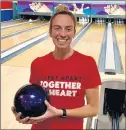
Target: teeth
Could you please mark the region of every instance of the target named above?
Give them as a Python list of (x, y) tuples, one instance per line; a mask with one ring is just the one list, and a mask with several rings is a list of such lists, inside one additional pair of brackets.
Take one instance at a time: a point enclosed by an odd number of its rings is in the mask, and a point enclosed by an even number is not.
[(57, 40), (61, 42), (65, 42), (67, 40)]

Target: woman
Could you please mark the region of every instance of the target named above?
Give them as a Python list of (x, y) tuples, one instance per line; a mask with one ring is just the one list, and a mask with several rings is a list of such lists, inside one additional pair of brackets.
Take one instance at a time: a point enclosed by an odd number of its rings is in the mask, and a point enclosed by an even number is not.
[[(54, 51), (44, 56), (36, 58), (31, 65), (31, 70), (30, 83), (38, 84), (45, 88), (49, 91), (50, 102), (44, 101), (47, 106), (47, 110), (45, 114), (39, 117), (27, 117), (23, 119), (20, 119), (21, 113), (15, 113), (13, 106), (12, 110), (15, 115), (17, 121), (24, 124), (33, 124), (31, 129), (39, 129), (43, 130), (48, 129), (52, 130), (55, 129), (79, 129), (79, 130), (83, 129), (83, 118), (95, 116), (98, 112), (99, 90), (98, 86), (101, 84), (99, 73), (95, 62), (93, 58), (89, 56), (84, 55), (76, 51), (71, 48), (72, 39), (73, 39), (76, 33), (76, 20), (73, 14), (65, 7), (59, 10), (61, 11), (55, 13), (50, 20), (50, 24), (49, 33), (55, 46)], [(87, 105), (85, 105), (84, 99), (85, 95), (87, 100)], [(56, 9), (58, 10), (62, 5)]]

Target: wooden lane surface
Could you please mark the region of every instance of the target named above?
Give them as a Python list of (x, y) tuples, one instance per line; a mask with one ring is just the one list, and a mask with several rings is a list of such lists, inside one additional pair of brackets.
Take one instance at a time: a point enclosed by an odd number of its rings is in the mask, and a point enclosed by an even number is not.
[(116, 38), (118, 45), (121, 57), (122, 65), (123, 65), (124, 73), (126, 72), (126, 63), (125, 65), (126, 59), (126, 55), (125, 57), (126, 53), (125, 50), (126, 52), (125, 48), (126, 50), (125, 45), (126, 47), (126, 38), (125, 33), (126, 29), (126, 25), (114, 25), (115, 35), (116, 33)]
[[(30, 129), (31, 127), (31, 125), (26, 125), (20, 124), (15, 120), (14, 116), (11, 111), (11, 109), (10, 109), (13, 103), (13, 99), (16, 92), (21, 86), (28, 83), (30, 74), (30, 69), (29, 67), (34, 58), (35, 58), (41, 55), (41, 56), (46, 54), (52, 50), (53, 50), (54, 47), (51, 39), (49, 38), (39, 44), (33, 47), (22, 54), (21, 54), (18, 56), (3, 64), (2, 63), (1, 70), (1, 91), (2, 95), (1, 96), (1, 102), (2, 106), (1, 111), (1, 128), (4, 129)], [(79, 29), (80, 28), (77, 28), (77, 32)]]
[(48, 25), (43, 25), (45, 26), (42, 26), (36, 29), (30, 30), (28, 31), (14, 36), (1, 40), (1, 51), (3, 51), (12, 47), (21, 43), (22, 42), (26, 42), (24, 41), (28, 40), (32, 38), (36, 38), (35, 37), (40, 35), (46, 32), (48, 32)]
[(5, 29), (1, 30), (1, 36), (7, 35), (12, 33), (26, 29), (30, 28), (41, 25), (42, 24), (46, 22), (43, 21), (38, 21), (31, 23), (27, 23), (17, 26)]
[(74, 49), (77, 50), (82, 53), (86, 55), (89, 55), (92, 56), (96, 61), (98, 65), (99, 54), (100, 56), (100, 51), (102, 43), (104, 33), (105, 29), (105, 25), (102, 25), (95, 24), (91, 25), (91, 26), (84, 36), (80, 39), (79, 43), (74, 46)]
[[(95, 60), (98, 65), (98, 60), (99, 56), (102, 43), (104, 33), (105, 29), (105, 25), (103, 25), (93, 24), (86, 33), (79, 41), (74, 47), (74, 49), (82, 53), (83, 54), (92, 56)], [(86, 129), (87, 118), (84, 118), (84, 129)]]
[(19, 19), (21, 20), (16, 20), (5, 22), (1, 22), (1, 27), (5, 27), (11, 25), (20, 23), (28, 21), (29, 20), (25, 20)]
[[(50, 37), (46, 39), (35, 46), (34, 46), (23, 53), (15, 57), (1, 65), (17, 66), (30, 67), (30, 65), (34, 58), (35, 59), (37, 57), (42, 56), (50, 52), (51, 51), (53, 51), (54, 47), (53, 42), (52, 44), (52, 40)], [(77, 30), (76, 28), (77, 32), (85, 25), (81, 25), (77, 26)]]
[[(83, 38), (81, 38), (81, 39), (77, 45), (75, 45), (74, 49), (79, 50), (81, 53), (92, 56), (96, 61), (98, 65), (98, 60), (100, 52), (101, 45), (103, 37), (104, 31), (104, 25), (100, 26), (102, 25), (92, 25), (95, 27), (90, 28), (86, 34), (85, 34)], [(123, 49), (121, 56), (125, 59), (124, 56), (125, 58), (125, 44), (123, 44), (125, 40), (124, 41), (125, 36), (124, 29), (125, 31), (125, 27), (123, 26), (118, 26), (120, 25), (116, 26), (117, 28), (116, 32), (117, 34), (117, 38), (118, 36), (120, 37), (116, 39), (118, 39), (122, 42), (119, 44), (119, 46), (121, 52), (121, 48), (122, 46)], [(124, 74), (108, 75), (107, 75), (102, 72), (100, 72), (100, 76), (103, 83), (104, 80), (111, 79), (115, 79), (120, 80), (118, 79), (125, 80), (125, 76)], [(85, 125), (86, 127), (87, 118), (84, 118), (84, 129), (86, 128)], [(100, 90), (99, 88), (99, 95), (100, 97), (101, 87), (101, 86), (99, 86)], [(97, 117), (97, 116), (93, 118), (93, 122)], [(124, 60), (123, 60), (124, 63), (126, 61)], [(123, 45), (121, 46), (120, 45), (120, 44)], [(123, 36), (122, 34), (123, 32)]]
[[(125, 28), (126, 26), (124, 25), (114, 25), (114, 28), (115, 32), (118, 45), (120, 52), (123, 65), (124, 71), (124, 73), (126, 69), (125, 66)], [(121, 74), (111, 75), (107, 75), (102, 72), (100, 72), (100, 76), (103, 83), (104, 80), (112, 79), (110, 80), (121, 80), (125, 81), (125, 74)], [(101, 87), (100, 88), (101, 90)], [(100, 95), (100, 92), (99, 93)]]
[(18, 89), (19, 88), (25, 84), (29, 83), (28, 82), (29, 73), (29, 69), (27, 68), (19, 67), (7, 66), (3, 67), (2, 65), (1, 70), (1, 75), (2, 79), (0, 80), (2, 80), (1, 85), (1, 105), (2, 103), (1, 110), (1, 128), (4, 129), (12, 130), (13, 129), (27, 129), (31, 127), (31, 125), (24, 125), (20, 124), (16, 121), (14, 116), (12, 112), (11, 111), (11, 106), (13, 105), (13, 101), (14, 97), (15, 94)]

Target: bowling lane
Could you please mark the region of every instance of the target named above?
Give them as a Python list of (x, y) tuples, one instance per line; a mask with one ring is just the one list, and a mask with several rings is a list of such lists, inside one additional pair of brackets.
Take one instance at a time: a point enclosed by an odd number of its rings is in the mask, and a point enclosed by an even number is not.
[(30, 30), (28, 31), (14, 36), (1, 40), (1, 51), (3, 51), (12, 47), (16, 45), (22, 43), (20, 42), (25, 42), (26, 40), (30, 40), (31, 38), (35, 38), (37, 36), (42, 34), (46, 32), (48, 32), (48, 25), (43, 25), (45, 26), (42, 26), (36, 29)]
[(1, 105), (2, 103), (1, 108), (1, 129), (6, 129), (10, 130), (14, 129), (16, 130), (21, 129), (21, 130), (25, 129), (26, 130), (30, 130), (31, 126), (31, 123), (30, 125), (26, 124), (28, 125), (22, 124), (17, 122), (11, 110), (11, 106), (13, 106), (13, 102), (14, 96), (16, 92), (19, 88), (25, 84), (29, 83), (28, 82), (29, 74), (29, 70), (28, 68), (20, 67), (14, 67), (4, 66), (6, 67), (2, 67), (1, 76), (2, 77), (1, 84)]
[(7, 35), (21, 30), (31, 28), (42, 24), (43, 23), (45, 22), (43, 21), (38, 21), (31, 23), (27, 23), (17, 26), (5, 29), (1, 30), (1, 36)]
[(83, 23), (77, 23), (76, 28), (76, 33), (78, 33), (81, 28), (85, 26), (86, 26), (86, 22), (85, 24)]
[(124, 72), (125, 74), (126, 70), (125, 57), (125, 45), (126, 47), (125, 39), (126, 41), (125, 37), (126, 39), (125, 34), (126, 25), (114, 25), (115, 35), (116, 33), (116, 38), (118, 45), (120, 53), (123, 66)]
[[(99, 54), (100, 56), (100, 50), (102, 45), (103, 35), (104, 37), (105, 26), (104, 24), (100, 25), (101, 24), (92, 24), (88, 31), (85, 34), (80, 40), (74, 47), (74, 49), (86, 55), (92, 56), (95, 60), (98, 66)], [(87, 118), (84, 118), (84, 126), (86, 126)], [(100, 88), (99, 90), (99, 96), (100, 94)], [(97, 117), (93, 117), (93, 119), (98, 117), (96, 116)]]
[[(49, 52), (54, 50), (54, 46), (52, 42), (52, 40), (50, 37), (45, 40), (41, 42), (35, 46), (30, 49), (29, 49), (23, 53), (15, 57), (8, 61), (1, 65), (17, 66), (29, 67), (32, 61), (37, 57), (42, 56), (48, 53), (49, 53)], [(77, 32), (84, 26), (86, 25), (84, 25), (78, 24), (76, 29), (77, 31)]]
[(98, 65), (99, 54), (100, 56), (100, 51), (102, 43), (104, 33), (105, 29), (105, 25), (103, 23), (102, 25), (96, 24), (92, 24), (88, 31), (86, 33), (74, 47), (75, 50), (77, 50), (82, 53), (86, 55), (92, 56), (95, 60)]
[(1, 27), (3, 27), (16, 24), (21, 23), (28, 21), (29, 20), (25, 20), (21, 19), (19, 20), (14, 20), (6, 22), (1, 22)]

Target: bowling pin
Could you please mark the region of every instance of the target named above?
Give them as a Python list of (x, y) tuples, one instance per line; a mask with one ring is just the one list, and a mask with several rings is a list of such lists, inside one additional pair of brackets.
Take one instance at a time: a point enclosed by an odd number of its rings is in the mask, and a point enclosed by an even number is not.
[(88, 17), (88, 21), (89, 23), (89, 19)]
[(30, 24), (32, 21), (32, 19), (29, 19)]
[(99, 25), (99, 17), (97, 21), (98, 23)]
[(100, 24), (102, 24), (102, 19), (100, 19)]
[(117, 18), (117, 20), (117, 25), (119, 22)]
[(122, 20), (122, 24), (124, 24), (124, 20)]
[(79, 17), (79, 23), (82, 23), (83, 22), (82, 19), (83, 21), (82, 17)]
[(84, 17), (82, 17), (82, 21), (84, 24), (85, 20), (84, 22)]
[(97, 20), (95, 18), (95, 23), (97, 23)]
[(119, 20), (119, 24), (121, 24), (120, 18)]
[(116, 24), (116, 20), (114, 18), (114, 24)]

